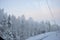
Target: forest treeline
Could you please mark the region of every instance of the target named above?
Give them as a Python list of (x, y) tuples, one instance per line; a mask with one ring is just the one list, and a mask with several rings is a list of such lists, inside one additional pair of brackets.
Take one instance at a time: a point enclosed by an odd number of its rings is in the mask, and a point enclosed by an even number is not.
[(4, 9), (0, 9), (0, 36), (6, 40), (24, 40), (32, 36), (33, 36), (43, 33), (47, 32), (56, 31), (60, 29), (60, 26), (56, 24), (54, 24), (52, 25), (49, 21), (43, 22), (45, 21), (38, 22), (33, 20), (33, 18), (31, 17), (27, 20), (26, 20), (24, 15), (22, 15), (22, 16), (17, 18), (13, 15), (6, 15), (8, 14), (4, 12)]

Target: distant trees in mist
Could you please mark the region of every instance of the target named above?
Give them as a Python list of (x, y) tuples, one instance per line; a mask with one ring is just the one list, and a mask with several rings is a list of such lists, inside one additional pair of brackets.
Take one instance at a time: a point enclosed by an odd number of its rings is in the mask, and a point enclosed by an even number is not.
[(43, 33), (47, 32), (56, 31), (59, 29), (60, 29), (60, 26), (56, 24), (50, 25), (52, 24), (48, 21), (44, 22), (45, 21), (38, 22), (34, 21), (31, 17), (27, 20), (26, 20), (24, 15), (21, 15), (23, 16), (16, 18), (13, 14), (12, 16), (10, 15), (6, 15), (8, 14), (4, 13), (4, 9), (0, 9), (0, 36), (4, 38), (6, 40), (24, 40), (28, 38), (29, 37), (37, 35)]

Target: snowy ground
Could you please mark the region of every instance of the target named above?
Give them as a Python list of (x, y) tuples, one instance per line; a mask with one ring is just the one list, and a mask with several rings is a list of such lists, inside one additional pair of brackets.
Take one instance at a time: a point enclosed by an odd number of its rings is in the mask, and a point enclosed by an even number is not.
[(32, 37), (31, 37), (25, 40), (60, 40), (60, 31), (56, 31), (58, 32), (50, 32), (43, 34)]

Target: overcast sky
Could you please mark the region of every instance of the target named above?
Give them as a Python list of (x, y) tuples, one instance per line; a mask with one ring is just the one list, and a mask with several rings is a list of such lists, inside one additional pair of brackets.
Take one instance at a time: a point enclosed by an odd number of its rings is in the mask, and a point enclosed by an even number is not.
[[(26, 15), (25, 16), (27, 20), (30, 16), (31, 17), (35, 20), (53, 20), (53, 18), (50, 13), (46, 0), (0, 0), (0, 8), (4, 8), (5, 12), (6, 12), (11, 15), (13, 14), (14, 15), (17, 17), (22, 15)], [(49, 7), (50, 7), (53, 14), (57, 23), (60, 23), (60, 0), (48, 0)]]

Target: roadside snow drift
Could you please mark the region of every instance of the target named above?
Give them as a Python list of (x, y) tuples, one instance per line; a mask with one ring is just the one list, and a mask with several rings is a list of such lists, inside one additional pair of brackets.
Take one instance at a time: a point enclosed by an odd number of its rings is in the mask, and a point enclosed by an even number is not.
[(43, 34), (32, 37), (31, 37), (25, 40), (60, 40), (60, 31), (56, 31), (58, 32), (50, 32)]

